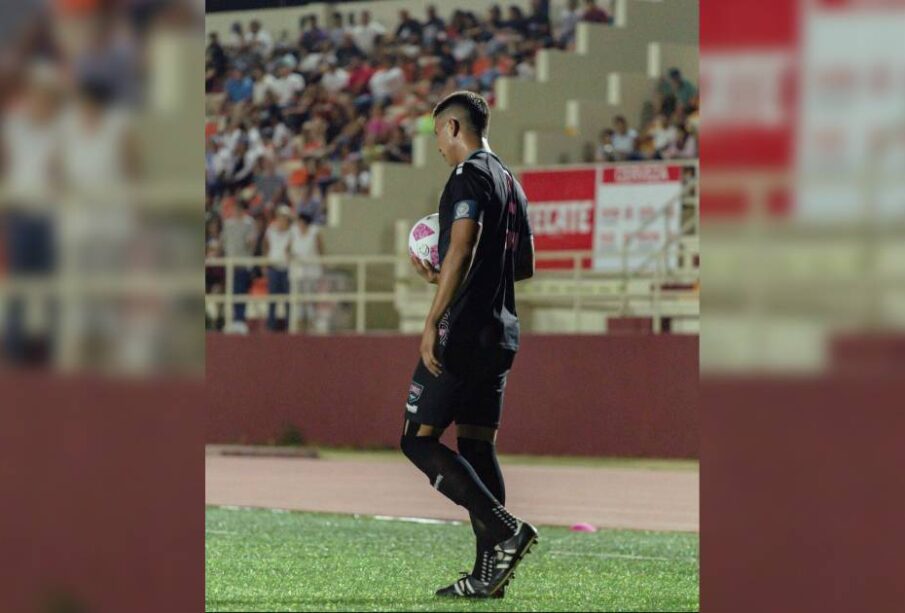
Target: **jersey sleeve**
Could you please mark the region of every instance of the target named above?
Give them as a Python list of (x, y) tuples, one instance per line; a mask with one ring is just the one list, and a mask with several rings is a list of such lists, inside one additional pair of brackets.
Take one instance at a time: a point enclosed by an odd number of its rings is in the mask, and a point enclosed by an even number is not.
[(489, 197), (486, 180), (476, 171), (465, 164), (458, 167), (450, 180), (448, 187), (448, 196), (451, 206), (453, 222), (463, 219), (470, 219), (479, 223)]

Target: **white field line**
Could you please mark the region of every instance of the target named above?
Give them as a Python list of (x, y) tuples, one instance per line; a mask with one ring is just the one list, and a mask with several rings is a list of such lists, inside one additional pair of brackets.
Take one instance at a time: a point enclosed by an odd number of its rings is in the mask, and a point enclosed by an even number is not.
[[(451, 525), (461, 525), (462, 522), (454, 520), (442, 520), (430, 518), (408, 517), (387, 516), (381, 515), (374, 515), (373, 519), (385, 521), (398, 521), (422, 524)], [(356, 515), (356, 517), (361, 517), (360, 515)]]
[(648, 556), (628, 554), (607, 553), (599, 552), (582, 552), (555, 550), (551, 550), (545, 555), (560, 556), (594, 557), (612, 559), (644, 560), (653, 561), (673, 561), (694, 562), (698, 559), (691, 557), (674, 557)]

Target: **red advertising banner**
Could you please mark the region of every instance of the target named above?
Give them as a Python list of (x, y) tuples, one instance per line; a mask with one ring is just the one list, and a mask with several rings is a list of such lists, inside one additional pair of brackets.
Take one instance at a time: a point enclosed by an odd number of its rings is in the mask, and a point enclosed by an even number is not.
[[(628, 237), (632, 235), (630, 266), (640, 266), (650, 253), (661, 248), (667, 238), (679, 231), (682, 170), (680, 166), (664, 164), (633, 164), (629, 165), (598, 165), (575, 169), (542, 169), (523, 172), (520, 178), (529, 202), (528, 210), (535, 238), (535, 249), (541, 254), (571, 251), (591, 251), (594, 258), (585, 258), (581, 266), (604, 272), (622, 272), (622, 247)], [(575, 259), (538, 258), (539, 269), (572, 269)], [(662, 211), (663, 215), (655, 222), (645, 223)]]
[[(529, 204), (528, 210), (534, 236), (536, 251), (543, 253), (562, 251), (590, 251), (593, 247), (597, 168), (590, 167), (579, 169), (557, 170), (535, 170), (523, 172), (519, 179), (525, 191)], [(570, 269), (573, 265), (573, 259), (556, 260), (539, 258), (537, 265), (539, 269)], [(590, 268), (591, 262), (590, 257), (583, 262), (584, 268)]]

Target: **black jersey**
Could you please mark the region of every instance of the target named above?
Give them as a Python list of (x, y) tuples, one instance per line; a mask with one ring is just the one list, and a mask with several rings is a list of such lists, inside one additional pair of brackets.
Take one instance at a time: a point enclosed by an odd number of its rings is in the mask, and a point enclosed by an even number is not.
[(515, 351), (519, 344), (519, 326), (514, 291), (517, 250), (520, 244), (527, 246), (531, 231), (527, 213), (527, 200), (521, 186), (496, 155), (483, 149), (473, 153), (452, 172), (440, 199), (439, 218), (440, 222), (439, 253), (441, 264), (449, 248), (453, 223), (460, 219), (472, 219), (482, 225), (471, 267), (440, 324), (440, 344), (447, 352), (452, 347), (469, 350), (492, 347), (499, 347)]

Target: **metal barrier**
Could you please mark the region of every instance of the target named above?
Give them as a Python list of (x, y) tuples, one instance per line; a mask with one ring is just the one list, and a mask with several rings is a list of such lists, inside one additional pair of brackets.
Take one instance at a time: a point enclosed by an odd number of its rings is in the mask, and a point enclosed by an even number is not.
[[(530, 280), (518, 284), (518, 303), (539, 307), (565, 304), (571, 307), (575, 331), (579, 331), (581, 313), (590, 310), (608, 312), (622, 317), (631, 315), (632, 303), (648, 304), (654, 333), (660, 333), (663, 314), (675, 314), (678, 308), (669, 313), (668, 307), (691, 303), (697, 306), (699, 273), (696, 267), (684, 271), (670, 267), (670, 253), (684, 237), (697, 235), (699, 219), (698, 161), (669, 161), (695, 171), (693, 177), (685, 183), (681, 194), (664, 203), (633, 234), (626, 237), (618, 254), (622, 260), (622, 272), (601, 272), (583, 268), (583, 262), (596, 256), (590, 251), (538, 252), (536, 260), (572, 260), (572, 267), (565, 271), (541, 271)], [(401, 219), (397, 226), (397, 255), (329, 256), (296, 259), (287, 263), (290, 270), (293, 264), (346, 265), (355, 269), (355, 292), (307, 293), (300, 291), (299, 284), (291, 279), (289, 294), (258, 296), (234, 294), (233, 273), (236, 266), (267, 266), (273, 263), (267, 258), (214, 258), (206, 260), (206, 266), (225, 266), (225, 294), (207, 296), (208, 304), (225, 305), (225, 326), (233, 324), (233, 306), (238, 303), (288, 303), (290, 332), (298, 332), (298, 306), (310, 303), (355, 303), (355, 332), (367, 332), (366, 309), (368, 304), (407, 301), (429, 304), (435, 288), (425, 283), (412, 271), (406, 252), (409, 223)], [(658, 250), (637, 252), (647, 257), (637, 267), (629, 267), (636, 235), (660, 221), (664, 222), (665, 242)], [(380, 265), (393, 266), (392, 291), (367, 291), (369, 269)], [(669, 214), (678, 202), (678, 215), (684, 203), (693, 208), (693, 215), (682, 224), (678, 235), (669, 236)], [(663, 285), (670, 282), (681, 287), (664, 290)], [(645, 291), (633, 290), (635, 285), (649, 285)]]
[[(225, 271), (225, 291), (223, 295), (209, 294), (205, 297), (208, 304), (223, 305), (225, 326), (231, 326), (234, 317), (233, 306), (239, 303), (288, 303), (289, 332), (298, 332), (299, 306), (310, 303), (353, 303), (355, 307), (355, 332), (366, 333), (366, 305), (376, 303), (394, 303), (400, 296), (401, 287), (405, 288), (405, 298), (428, 303), (433, 298), (434, 286), (425, 283), (413, 272), (407, 255), (373, 255), (369, 256), (324, 256), (320, 258), (301, 258), (290, 262), (289, 271), (292, 264), (348, 265), (355, 269), (355, 291), (307, 293), (301, 291), (299, 283), (291, 279), (289, 293), (258, 296), (246, 294), (234, 294), (233, 273), (237, 266), (267, 266), (274, 263), (267, 258), (211, 258), (206, 261), (207, 267), (222, 266)], [(577, 329), (580, 315), (585, 310), (602, 310), (625, 315), (626, 305), (631, 301), (653, 301), (653, 318), (659, 320), (663, 307), (663, 291), (657, 287), (666, 278), (658, 273), (646, 278), (641, 271), (635, 271), (631, 278), (611, 273), (601, 273), (582, 267), (583, 261), (594, 256), (589, 250), (551, 253), (538, 253), (536, 258), (555, 260), (572, 259), (572, 270), (561, 272), (542, 272), (530, 280), (519, 283), (518, 298), (520, 303), (536, 306), (553, 305), (564, 302), (571, 305)], [(394, 291), (371, 291), (367, 290), (369, 270), (379, 265), (395, 267), (393, 275)], [(654, 292), (631, 291), (629, 279), (652, 282)], [(698, 298), (696, 291), (674, 290), (667, 293), (674, 299)]]

